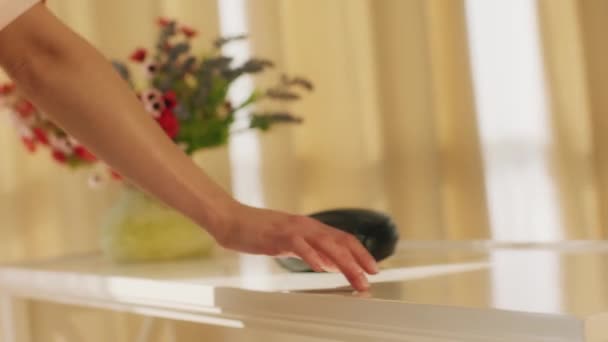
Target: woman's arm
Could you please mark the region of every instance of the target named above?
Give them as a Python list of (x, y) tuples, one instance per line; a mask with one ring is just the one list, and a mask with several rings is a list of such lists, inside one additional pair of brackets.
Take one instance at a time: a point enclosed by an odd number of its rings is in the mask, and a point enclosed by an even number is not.
[(354, 238), (303, 216), (291, 215), (243, 206), (235, 201), (208, 177), (173, 143), (145, 111), (128, 85), (123, 81), (100, 53), (62, 23), (40, 4), (33, 7), (0, 32), (0, 64), (23, 92), (53, 120), (120, 173), (142, 188), (179, 210), (207, 229), (223, 246), (244, 252), (272, 255), (299, 255), (318, 270), (335, 265), (342, 271), (357, 289), (362, 290), (367, 287), (363, 269), (370, 273), (377, 271), (374, 260)]

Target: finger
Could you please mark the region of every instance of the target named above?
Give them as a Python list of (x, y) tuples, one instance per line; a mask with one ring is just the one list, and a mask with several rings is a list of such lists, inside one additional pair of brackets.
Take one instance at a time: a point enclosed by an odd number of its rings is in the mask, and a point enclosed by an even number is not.
[(324, 271), (334, 273), (339, 272), (339, 270), (338, 268), (333, 261), (322, 253), (318, 253), (321, 258), (323, 265), (323, 267)]
[[(321, 263), (322, 271), (327, 272), (334, 272), (332, 273), (340, 272), (337, 266), (326, 256), (318, 251), (315, 251), (318, 255), (321, 260)], [(302, 260), (303, 260), (303, 258), (295, 252), (291, 251), (287, 252), (284, 252), (277, 255), (278, 257), (289, 258), (296, 258)]]
[(358, 239), (351, 235), (345, 234), (348, 237), (344, 238), (348, 247), (358, 263), (368, 274), (376, 274), (379, 272), (377, 264), (375, 260), (371, 255), (368, 250), (364, 247)]
[[(340, 272), (336, 265), (326, 257), (321, 254), (317, 252), (318, 255), (321, 260), (321, 268), (317, 269), (313, 268), (309, 263), (305, 261), (305, 263), (309, 265), (315, 272), (323, 273), (324, 272), (332, 273), (336, 273)], [(302, 257), (294, 252), (288, 252), (278, 255), (278, 257), (285, 258), (293, 258), (301, 260), (305, 260)]]
[(318, 240), (314, 240), (310, 242), (315, 247), (319, 249), (320, 251), (331, 259), (344, 275), (352, 286), (358, 291), (365, 291), (370, 287), (364, 272), (355, 260), (353, 256), (348, 249), (336, 243), (330, 238), (325, 238)]
[(363, 291), (361, 292), (357, 292), (355, 295), (355, 297), (362, 298), (371, 298), (372, 296), (372, 294), (368, 291)]
[(294, 239), (292, 244), (293, 246), (294, 253), (308, 264), (314, 271), (319, 272), (323, 272), (324, 268), (323, 266), (324, 264), (322, 259), (318, 253), (303, 239), (299, 237)]

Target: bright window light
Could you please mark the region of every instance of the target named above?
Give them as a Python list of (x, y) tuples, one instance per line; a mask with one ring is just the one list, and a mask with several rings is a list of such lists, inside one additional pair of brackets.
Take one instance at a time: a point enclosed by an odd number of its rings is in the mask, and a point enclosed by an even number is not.
[[(550, 175), (548, 158), (551, 145), (550, 125), (543, 72), (536, 0), (466, 0), (466, 9), (474, 85), (482, 150), (483, 154), (492, 233), (493, 239), (505, 241), (549, 241), (563, 238), (555, 185)], [(560, 280), (559, 256), (548, 251), (524, 252), (509, 250), (499, 250), (491, 254), (493, 291), (492, 300), (497, 307), (515, 307), (523, 310), (560, 309), (561, 290), (556, 286)], [(523, 283), (535, 286), (522, 288)]]
[[(257, 134), (253, 132), (246, 132), (233, 135), (230, 140), (230, 155), (232, 167), (232, 188), (235, 197), (245, 203), (255, 206), (264, 206), (260, 169), (260, 146)], [(245, 0), (218, 0), (221, 36), (234, 36), (248, 33), (248, 27)], [(236, 104), (244, 102), (255, 88), (252, 78), (248, 76), (242, 76), (233, 86), (229, 95), (231, 100)], [(233, 57), (236, 64), (241, 64), (250, 57), (250, 47), (247, 41), (239, 41), (227, 45), (223, 51), (226, 55)], [(247, 113), (244, 109), (237, 114), (234, 126), (235, 130), (248, 124), (244, 117)]]
[(474, 85), (480, 134), (486, 174), (486, 184), (493, 238), (498, 240), (519, 241), (543, 241), (558, 240), (562, 238), (562, 231), (556, 187), (550, 174), (548, 157), (551, 146), (551, 135), (546, 92), (543, 73), (536, 0), (491, 1), (487, 0), (467, 0), (466, 9)]
[[(246, 132), (235, 135), (230, 138), (230, 151), (232, 178), (232, 188), (234, 196), (240, 201), (249, 205), (260, 207), (264, 206), (263, 192), (260, 169), (260, 146), (258, 135), (254, 132)], [(225, 36), (234, 36), (248, 33), (247, 9), (246, 0), (218, 0), (221, 34)], [(245, 277), (261, 273), (269, 273), (272, 261), (266, 257), (242, 254), (240, 258), (240, 264), (241, 274)], [(231, 100), (236, 104), (244, 102), (254, 89), (254, 83), (251, 77), (245, 76), (234, 83), (229, 95)], [(228, 44), (222, 51), (235, 59), (234, 63), (241, 64), (251, 56), (251, 50), (247, 40)], [(242, 109), (236, 116), (234, 126), (235, 130), (247, 126), (248, 122), (244, 117), (248, 113)], [(267, 278), (258, 276), (256, 286), (266, 286)]]

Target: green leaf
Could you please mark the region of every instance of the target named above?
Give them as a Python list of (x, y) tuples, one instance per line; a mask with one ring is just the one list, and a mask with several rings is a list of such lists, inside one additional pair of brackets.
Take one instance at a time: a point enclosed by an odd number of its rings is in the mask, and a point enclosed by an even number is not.
[(247, 35), (242, 34), (244, 35), (238, 35), (226, 37), (222, 37), (218, 38), (214, 41), (214, 44), (215, 48), (219, 49), (223, 47), (225, 45), (231, 42), (247, 39)]
[(267, 131), (270, 127), (271, 124), (269, 119), (266, 117), (254, 115), (251, 119), (250, 126), (251, 129), (259, 129), (263, 131)]
[(210, 118), (216, 116), (216, 114), (220, 105), (223, 105), (226, 100), (230, 84), (228, 81), (220, 77), (214, 77), (211, 83), (211, 89), (207, 95), (206, 100), (204, 106), (204, 118)]
[(262, 94), (258, 90), (254, 90), (246, 100), (235, 108), (233, 109), (233, 113), (246, 107), (254, 103), (259, 100), (262, 96)]
[(285, 101), (296, 101), (300, 99), (301, 98), (299, 94), (287, 90), (275, 88), (271, 89), (267, 90), (266, 95), (267, 96), (272, 99), (276, 100)]
[(268, 130), (272, 126), (276, 124), (285, 123), (301, 123), (302, 119), (291, 114), (287, 112), (272, 112), (270, 113), (257, 113), (252, 115), (249, 128), (254, 129), (259, 129), (264, 131)]
[(181, 127), (176, 141), (185, 143), (187, 147), (186, 153), (191, 154), (195, 151), (200, 149), (223, 145), (228, 142), (229, 134), (229, 123), (224, 120), (216, 118), (205, 120), (191, 120), (184, 123)]
[(111, 63), (114, 68), (119, 74), (122, 78), (130, 84), (132, 84), (132, 82), (130, 72), (128, 68), (124, 63), (117, 61), (112, 61)]

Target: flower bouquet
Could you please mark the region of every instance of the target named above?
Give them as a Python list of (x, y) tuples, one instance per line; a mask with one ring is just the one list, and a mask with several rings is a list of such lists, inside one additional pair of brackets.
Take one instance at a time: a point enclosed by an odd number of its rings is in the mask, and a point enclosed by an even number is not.
[[(283, 110), (273, 111), (256, 111), (253, 105), (263, 101), (273, 103), (292, 102), (301, 98), (301, 93), (313, 91), (313, 84), (304, 78), (281, 75), (274, 86), (267, 89), (255, 89), (243, 102), (235, 103), (227, 95), (234, 82), (245, 76), (262, 73), (272, 68), (274, 63), (266, 59), (253, 58), (236, 65), (232, 58), (223, 54), (222, 49), (226, 44), (245, 39), (245, 36), (223, 37), (214, 41), (212, 47), (201, 56), (191, 52), (191, 41), (196, 37), (197, 31), (173, 21), (162, 18), (158, 20), (159, 30), (156, 46), (152, 49), (137, 48), (129, 57), (128, 62), (112, 61), (113, 65), (122, 78), (131, 85), (146, 111), (162, 128), (170, 138), (191, 156), (199, 151), (227, 144), (230, 135), (238, 132), (233, 129), (236, 115), (248, 125), (244, 129), (267, 130), (276, 124), (293, 124), (302, 122), (301, 118)], [(107, 172), (94, 172), (89, 180), (91, 185), (98, 186), (108, 178), (123, 182), (125, 192), (110, 211), (103, 222), (102, 246), (105, 253), (115, 261), (138, 261), (161, 260), (208, 254), (214, 243), (205, 231), (178, 213), (131, 186), (116, 172), (107, 167)], [(96, 165), (95, 171), (103, 164), (84, 146), (52, 122), (11, 84), (0, 85), (0, 107), (8, 109), (19, 136), (27, 150), (33, 152), (40, 148), (47, 149), (57, 162), (73, 168)]]

